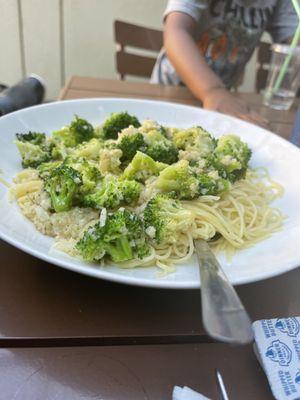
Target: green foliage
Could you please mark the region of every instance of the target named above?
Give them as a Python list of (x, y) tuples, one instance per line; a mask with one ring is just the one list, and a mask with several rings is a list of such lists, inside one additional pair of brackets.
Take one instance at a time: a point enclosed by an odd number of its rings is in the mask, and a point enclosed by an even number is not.
[(121, 205), (126, 205), (134, 203), (138, 199), (140, 194), (141, 188), (139, 183), (133, 180), (121, 180), (111, 176), (107, 176), (101, 183), (100, 188), (94, 193), (88, 195), (84, 197), (84, 205), (90, 207), (94, 208), (99, 209), (103, 208), (114, 209)]
[(181, 160), (175, 164), (169, 166), (160, 172), (160, 174), (155, 184), (158, 189), (163, 192), (168, 193), (172, 193), (179, 199), (192, 199), (199, 196), (199, 186), (197, 178), (193, 174), (188, 162), (185, 160)]
[(149, 252), (145, 239), (143, 224), (141, 220), (135, 213), (124, 210), (120, 210), (112, 214), (108, 214), (104, 222), (99, 222), (86, 230), (82, 239), (76, 244), (76, 248), (84, 259), (88, 261), (99, 261), (106, 255), (115, 262), (120, 262), (144, 256)]
[(135, 127), (139, 127), (140, 123), (136, 117), (131, 115), (126, 112), (118, 112), (116, 113), (111, 113), (109, 117), (107, 118), (102, 126), (102, 134), (105, 140), (106, 139), (117, 139), (120, 132), (131, 125)]
[(191, 227), (192, 217), (191, 212), (182, 207), (181, 203), (179, 201), (162, 194), (158, 194), (148, 202), (143, 214), (146, 231), (154, 241), (155, 243), (159, 244), (174, 243), (179, 234), (186, 231)]
[(80, 175), (76, 170), (68, 166), (62, 165), (56, 168), (52, 169), (49, 175), (45, 179), (45, 190), (49, 193), (53, 209), (57, 212), (67, 211), (71, 209), (74, 204), (82, 182)]

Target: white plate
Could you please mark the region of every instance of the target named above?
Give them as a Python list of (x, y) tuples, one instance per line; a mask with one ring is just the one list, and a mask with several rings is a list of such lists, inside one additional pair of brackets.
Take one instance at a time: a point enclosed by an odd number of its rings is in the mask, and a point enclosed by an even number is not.
[[(292, 269), (300, 265), (300, 152), (295, 146), (275, 135), (258, 127), (231, 117), (193, 107), (164, 102), (127, 99), (105, 99), (88, 99), (59, 102), (28, 108), (0, 118), (0, 168), (4, 179), (9, 182), (21, 169), (20, 156), (13, 142), (16, 132), (39, 131), (49, 133), (69, 123), (76, 113), (96, 125), (100, 124), (110, 112), (126, 110), (141, 119), (151, 118), (165, 125), (184, 127), (200, 125), (215, 135), (233, 133), (238, 135), (249, 144), (253, 151), (252, 166), (266, 166), (273, 178), (285, 187), (285, 196), (275, 203), (287, 217), (283, 230), (252, 248), (238, 252), (230, 263), (221, 256), (219, 260), (233, 284), (249, 283), (277, 275)], [(199, 288), (199, 273), (194, 259), (184, 265), (178, 266), (176, 272), (162, 278), (158, 278), (156, 268), (140, 268), (129, 270), (123, 270), (116, 267), (100, 268), (80, 261), (58, 252), (49, 252), (53, 239), (38, 233), (32, 224), (21, 213), (17, 205), (8, 201), (6, 188), (0, 184), (0, 237), (6, 241), (26, 252), (53, 264), (84, 274), (108, 280), (135, 285), (165, 288)]]

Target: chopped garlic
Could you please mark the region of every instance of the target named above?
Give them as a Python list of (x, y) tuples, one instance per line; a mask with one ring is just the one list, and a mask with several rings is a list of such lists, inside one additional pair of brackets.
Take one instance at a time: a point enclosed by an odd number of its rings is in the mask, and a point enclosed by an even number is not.
[(103, 208), (101, 211), (99, 221), (100, 219), (100, 227), (106, 226), (105, 225), (107, 217), (107, 212), (106, 208)]

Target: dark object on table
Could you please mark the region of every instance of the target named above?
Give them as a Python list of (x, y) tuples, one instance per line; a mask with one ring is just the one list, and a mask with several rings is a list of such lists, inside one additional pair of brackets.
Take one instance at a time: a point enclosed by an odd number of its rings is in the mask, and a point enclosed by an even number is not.
[(290, 141), (297, 146), (300, 147), (300, 107), (299, 107), (297, 112), (293, 127), (291, 132)]
[(1, 83), (0, 84), (0, 92), (1, 92), (6, 89), (7, 89), (7, 86), (5, 84)]
[(39, 76), (35, 75), (31, 75), (16, 84), (4, 90), (0, 94), (0, 117), (11, 112), (34, 105), (39, 104), (43, 101), (45, 91), (45, 87), (43, 81)]

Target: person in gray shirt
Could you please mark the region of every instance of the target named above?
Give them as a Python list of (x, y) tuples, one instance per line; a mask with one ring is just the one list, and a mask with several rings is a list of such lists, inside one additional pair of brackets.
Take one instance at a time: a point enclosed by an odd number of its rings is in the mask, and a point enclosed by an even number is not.
[(159, 55), (152, 74), (151, 82), (168, 85), (176, 85), (185, 84), (191, 91), (203, 104), (204, 108), (229, 114), (262, 125), (266, 124), (265, 120), (251, 109), (245, 102), (237, 98), (230, 93), (229, 89), (236, 85), (240, 78), (246, 64), (256, 47), (264, 31), (269, 32), (274, 42), (279, 43), (288, 43), (293, 35), (299, 22), (291, 0), (169, 0), (164, 15), (164, 46)]

